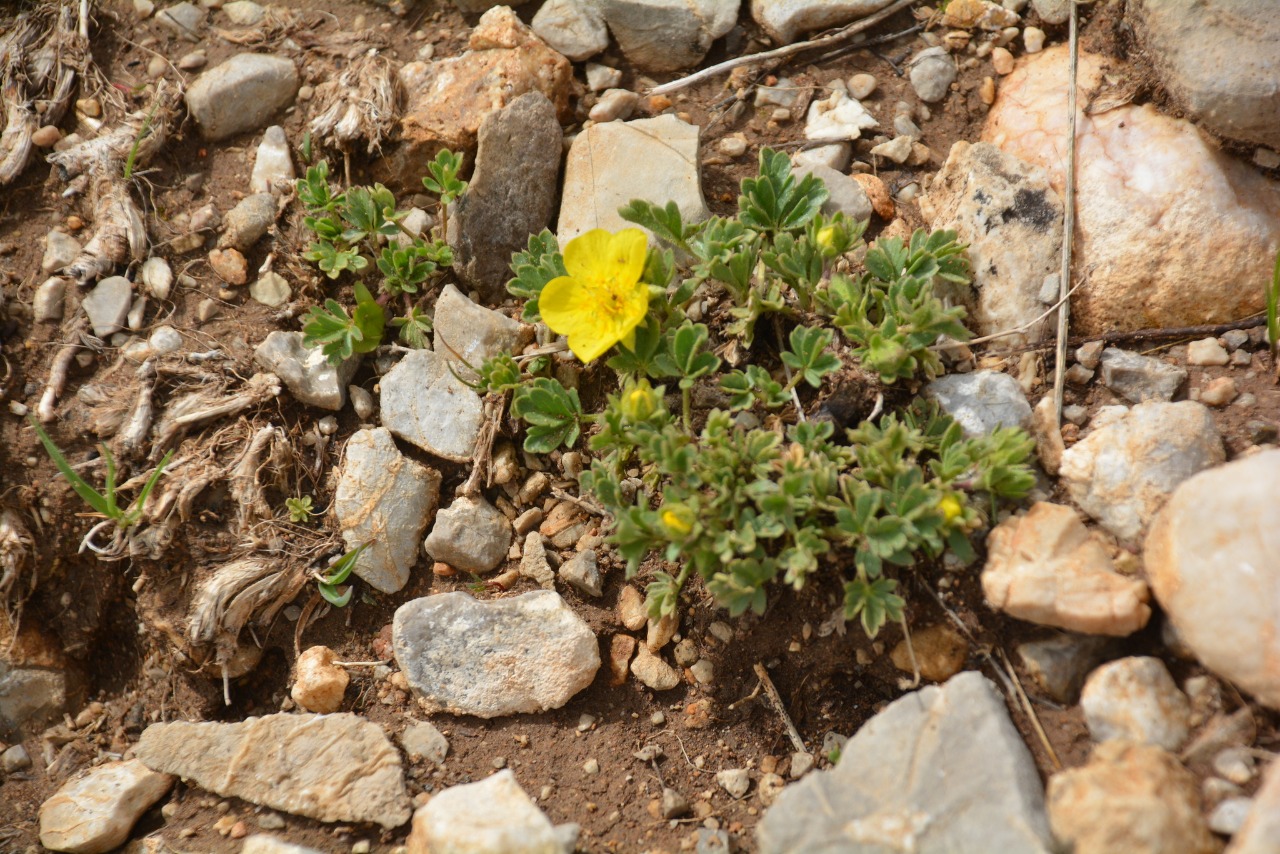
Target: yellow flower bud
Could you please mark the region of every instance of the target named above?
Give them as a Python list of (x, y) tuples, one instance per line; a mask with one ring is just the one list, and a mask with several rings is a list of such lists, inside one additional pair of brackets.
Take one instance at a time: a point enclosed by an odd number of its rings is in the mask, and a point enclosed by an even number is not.
[(621, 408), (624, 415), (629, 421), (642, 422), (651, 418), (658, 409), (659, 401), (656, 392), (652, 389), (647, 380), (642, 380), (622, 392)]
[(953, 495), (946, 495), (939, 501), (938, 506), (942, 512), (946, 521), (949, 522), (962, 515), (963, 511), (963, 506), (959, 499)]
[(692, 532), (695, 521), (694, 511), (686, 505), (676, 503), (666, 506), (660, 513), (660, 519), (668, 534), (676, 538), (682, 538), (687, 536)]
[(829, 253), (834, 251), (836, 244), (837, 231), (834, 225), (829, 225), (820, 229), (816, 236), (817, 243), (822, 250)]

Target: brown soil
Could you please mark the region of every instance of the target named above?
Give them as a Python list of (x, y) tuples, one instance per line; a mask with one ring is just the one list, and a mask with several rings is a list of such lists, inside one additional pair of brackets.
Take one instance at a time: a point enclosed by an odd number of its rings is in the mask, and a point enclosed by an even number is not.
[[(848, 735), (904, 690), (906, 679), (885, 654), (902, 636), (891, 626), (872, 644), (856, 626), (828, 634), (821, 630), (840, 602), (837, 584), (829, 579), (798, 593), (774, 590), (766, 615), (734, 621), (734, 639), (727, 648), (708, 633), (710, 622), (729, 619), (694, 585), (680, 628), (716, 665), (712, 688), (688, 684), (657, 696), (633, 681), (613, 688), (607, 672), (560, 711), (491, 721), (443, 715), (432, 719), (451, 740), (444, 770), (406, 761), (409, 790), (423, 795), (509, 767), (555, 822), (579, 822), (585, 851), (679, 850), (702, 824), (727, 828), (742, 850), (751, 850), (763, 805), (755, 789), (736, 802), (714, 784), (715, 771), (743, 766), (786, 774), (792, 748), (779, 717), (759, 690), (753, 664), (766, 666), (793, 721), (815, 753), (829, 731)], [(193, 584), (234, 549), (225, 490), (209, 490), (162, 566), (143, 561), (103, 562), (75, 551), (91, 521), (20, 417), (0, 420), (0, 497), (34, 526), (38, 588), (26, 605), (22, 623), (68, 659), (84, 685), (67, 722), (24, 740), (35, 766), (0, 783), (0, 850), (38, 850), (38, 808), (66, 779), (105, 755), (125, 754), (146, 724), (158, 720), (238, 720), (287, 708), (296, 624), (282, 618), (258, 638), (266, 650), (256, 670), (230, 683), (231, 706), (223, 705), (221, 681), (177, 657), (157, 621), (181, 617)], [(54, 325), (34, 325), (22, 310), (39, 282), (43, 237), (50, 227), (93, 213), (57, 195), (61, 188), (41, 161), (0, 197), (0, 284), (7, 282), (10, 320), (3, 327), (4, 399), (35, 406), (61, 331)], [(792, 147), (802, 140), (803, 106), (781, 125), (749, 103), (736, 105), (721, 78), (677, 94), (673, 106), (703, 128), (703, 191), (716, 214), (735, 210), (739, 180), (753, 172), (759, 146)], [(246, 190), (256, 134), (206, 145), (187, 123), (150, 166), (146, 212), (157, 244), (181, 233), (168, 222), (211, 201), (224, 214)], [(224, 289), (199, 251), (178, 258), (159, 250), (197, 282), (147, 317), (229, 356), (216, 370), (243, 379), (253, 374), (252, 349), (270, 330), (298, 328), (298, 320), (247, 299), (244, 289)], [(314, 33), (366, 30), (398, 61), (416, 58), (420, 29), (442, 57), (460, 53), (472, 23), (446, 3), (417, 3), (400, 19), (381, 6), (330, 0), (295, 0), (290, 7), (314, 14)], [(996, 676), (989, 662), (1044, 631), (990, 612), (973, 573), (950, 576), (939, 566), (921, 566), (908, 584), (911, 624), (918, 629), (949, 620), (928, 591), (937, 591), (974, 638), (967, 665)], [(468, 587), (468, 580), (434, 578), (424, 562), (407, 588), (393, 596), (365, 596), (344, 611), (332, 611), (306, 630), (302, 645), (326, 644), (347, 662), (386, 659), (385, 629), (399, 604), (429, 592)], [(134, 839), (157, 831), (173, 851), (237, 852), (241, 844), (214, 829), (225, 814), (242, 820), (250, 834), (262, 826), (264, 810), (178, 783), (163, 817), (158, 804), (135, 828)], [(146, 66), (157, 53), (174, 62), (197, 45), (177, 40), (151, 20), (137, 23), (128, 0), (110, 0), (99, 9), (92, 56), (110, 83), (131, 91), (146, 81)], [(918, 45), (909, 37), (828, 60), (808, 56), (772, 72), (814, 87), (863, 71), (876, 75), (880, 87), (868, 102), (878, 117), (891, 120), (895, 101), (917, 102), (901, 66)], [(990, 62), (976, 59), (959, 74), (958, 92), (917, 120), (933, 153), (928, 165), (880, 171), (891, 191), (928, 178), (956, 140), (976, 140), (986, 110), (978, 91)], [(114, 397), (129, 394), (134, 381), (109, 348), (88, 366), (74, 368), (53, 434), (74, 464), (94, 454), (91, 409), (75, 398), (76, 390), (93, 381)], [(1263, 349), (1255, 346), (1251, 368), (1193, 370), (1191, 388), (1228, 373), (1260, 400), (1254, 412), (1220, 411), (1216, 417), (1233, 456), (1251, 445), (1246, 422), (1262, 413), (1280, 414), (1280, 394), (1269, 380)], [(411, 699), (367, 668), (356, 668), (345, 705), (397, 735), (419, 713)], [(382, 852), (404, 843), (408, 827), (387, 833), (368, 826), (336, 826), (285, 815), (280, 834), (297, 843), (336, 853), (363, 839)], [(256, 270), (271, 247), (303, 305), (322, 296), (320, 275), (297, 258), (305, 242), (295, 204), (281, 221), (276, 241), (261, 241), (247, 261)], [(1090, 745), (1079, 710), (1037, 700), (1036, 710), (1053, 751), (1067, 766), (1083, 763)], [(600, 601), (565, 595), (599, 636), (603, 658), (620, 627), (615, 608), (625, 578), (615, 563)], [(325, 506), (330, 473), (357, 421), (349, 408), (338, 415), (339, 431), (320, 458), (304, 447), (311, 482), (296, 485)], [(299, 447), (320, 414), (293, 404), (286, 395), (259, 413), (286, 427)], [(665, 822), (650, 807), (666, 785), (709, 807), (699, 817)], [(1084, 32), (1090, 48), (1122, 53), (1113, 12), (1105, 11)], [(1055, 768), (1022, 708), (1011, 704), (1010, 711), (1046, 776)], [(1125, 651), (1171, 657), (1156, 626), (1122, 643)], [(747, 23), (718, 45), (708, 62), (745, 50), (757, 34)], [(749, 140), (749, 154), (729, 163), (719, 154), (718, 139), (740, 130)], [(203, 42), (211, 66), (245, 48), (212, 35)], [(303, 70), (313, 85), (333, 74), (340, 60), (316, 55)], [(310, 113), (302, 103), (283, 118), (291, 142), (300, 140)], [(642, 91), (645, 85), (614, 47), (601, 61), (627, 70), (623, 86)], [(225, 302), (221, 315), (201, 325), (195, 307), (209, 297)], [(1067, 394), (1092, 408), (1111, 402), (1105, 389)], [(632, 754), (651, 742), (661, 746), (665, 758), (645, 763)], [(467, 473), (440, 463), (448, 496)], [(875, 32), (897, 33), (915, 22), (903, 13)], [(1274, 740), (1274, 718), (1261, 713), (1264, 745)], [(378, 164), (353, 159), (354, 182)], [(921, 225), (916, 205), (901, 210), (909, 228)], [(366, 365), (355, 380), (370, 389), (377, 379)], [(599, 762), (598, 774), (582, 770), (589, 758)], [(304, 587), (294, 603), (304, 606), (312, 591)], [(538, 4), (517, 10), (529, 21)], [(876, 219), (868, 239), (888, 225)], [(1195, 669), (1176, 662), (1180, 678)], [(150, 586), (132, 589), (144, 573)]]

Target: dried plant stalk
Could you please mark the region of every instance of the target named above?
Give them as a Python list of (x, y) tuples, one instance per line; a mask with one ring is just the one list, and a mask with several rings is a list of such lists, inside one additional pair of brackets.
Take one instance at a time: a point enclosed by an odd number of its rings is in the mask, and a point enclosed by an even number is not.
[(399, 86), (393, 64), (381, 55), (371, 52), (351, 63), (336, 79), (320, 84), (316, 89), (317, 114), (309, 126), (313, 137), (325, 145), (348, 153), (361, 142), (370, 155), (380, 150), (381, 141), (389, 135), (398, 118)]
[(282, 566), (280, 561), (246, 558), (222, 566), (200, 586), (190, 605), (187, 638), (194, 647), (213, 647), (218, 663), (229, 661), (236, 654), (240, 632), (251, 622), (263, 625), (269, 623), (283, 606), (293, 599), (306, 581), (305, 571), (299, 566)]

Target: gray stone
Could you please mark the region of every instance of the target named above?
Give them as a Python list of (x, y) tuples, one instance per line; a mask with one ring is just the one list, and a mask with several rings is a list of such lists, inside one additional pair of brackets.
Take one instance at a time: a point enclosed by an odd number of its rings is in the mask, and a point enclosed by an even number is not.
[(1230, 837), (1239, 832), (1246, 820), (1253, 802), (1249, 797), (1232, 797), (1224, 800), (1215, 807), (1208, 820), (1208, 827), (1215, 833)]
[(1180, 747), (1186, 739), (1189, 729), (1190, 706), (1187, 697), (1178, 689), (1163, 662), (1153, 657), (1126, 657), (1103, 665), (1089, 675), (1083, 689), (1080, 701), (1090, 733), (1095, 741), (1119, 739), (1156, 745), (1172, 751)]
[(603, 593), (601, 578), (597, 563), (597, 553), (593, 550), (586, 550), (577, 554), (573, 558), (561, 565), (559, 575), (562, 580), (583, 594), (592, 597), (600, 597)]
[(303, 404), (334, 411), (341, 410), (346, 402), (346, 388), (358, 367), (360, 359), (358, 355), (335, 366), (327, 358), (320, 347), (309, 348), (305, 347), (303, 332), (273, 331), (255, 350), (255, 361), (265, 369), (274, 373), (282, 380), (296, 399)]
[(1181, 483), (1160, 513), (1145, 543), (1144, 563), (1153, 591), (1180, 637), (1206, 667), (1252, 694), (1271, 709), (1280, 708), (1280, 633), (1276, 632), (1275, 614), (1280, 613), (1280, 567), (1275, 558), (1280, 552), (1280, 502), (1275, 499), (1280, 478), (1280, 450), (1266, 450), (1201, 473)]
[(590, 110), (589, 117), (592, 122), (599, 123), (626, 119), (631, 116), (640, 100), (639, 94), (626, 89), (610, 89), (602, 94), (597, 102)]
[(503, 354), (517, 354), (532, 339), (532, 329), (498, 312), (476, 304), (466, 297), (451, 283), (443, 288), (434, 308), (434, 335), (433, 348), (435, 352), (453, 361), (467, 363), (455, 365), (455, 370), (470, 381), (475, 380), (475, 374), (466, 365), (478, 368), (488, 359)]
[(381, 379), (380, 408), (382, 423), (395, 435), (439, 457), (456, 462), (466, 462), (471, 459), (483, 420), (483, 404), (481, 398), (450, 371), (451, 360), (427, 350), (416, 350), (409, 353)]
[(383, 593), (394, 593), (404, 587), (417, 560), (419, 539), (438, 503), (441, 474), (402, 456), (386, 428), (358, 430), (349, 440), (334, 497), (333, 510), (347, 547), (368, 546), (357, 560), (354, 573)]
[(751, 0), (750, 8), (753, 18), (777, 44), (790, 44), (802, 33), (841, 26), (871, 14), (890, 4), (893, 0)]
[(822, 212), (828, 216), (833, 215), (838, 212), (855, 220), (869, 220), (872, 212), (871, 203), (861, 185), (848, 176), (831, 168), (811, 163), (797, 164), (793, 168), (793, 173), (798, 179), (810, 173), (823, 181), (829, 193), (829, 197), (822, 207)]
[(132, 284), (122, 276), (112, 276), (100, 281), (82, 301), (82, 306), (90, 321), (95, 335), (105, 339), (113, 333), (123, 329), (133, 298)]
[(156, 14), (156, 21), (179, 37), (192, 41), (199, 41), (201, 37), (206, 15), (205, 11), (198, 6), (190, 2), (182, 2), (163, 9)]
[(42, 272), (52, 273), (69, 265), (77, 258), (81, 251), (82, 247), (79, 241), (64, 232), (56, 231), (50, 231), (46, 238), (46, 246), (41, 265)]
[(1178, 485), (1200, 471), (1224, 462), (1222, 441), (1209, 410), (1200, 403), (1185, 401), (1177, 403), (1142, 403), (1094, 431), (1063, 453), (1059, 476), (1073, 502), (1124, 542), (1137, 543), (1160, 507)]
[(455, 253), (454, 271), (492, 302), (505, 298), (505, 283), (512, 277), (509, 266), (512, 254), (526, 248), (529, 235), (537, 233), (549, 224), (555, 209), (556, 188), (563, 148), (562, 134), (553, 103), (539, 91), (522, 94), (504, 108), (487, 116), (479, 127), (475, 170), (468, 189), (450, 212), (448, 240)]
[(100, 764), (66, 783), (41, 806), (39, 814), (41, 844), (48, 849), (81, 854), (99, 854), (115, 849), (125, 841), (137, 820), (171, 788), (175, 779), (167, 774), (154, 772), (137, 759)]
[[(530, 25), (534, 33), (554, 49), (575, 62), (582, 61), (604, 51), (609, 45), (608, 31), (603, 16), (595, 3), (590, 0), (549, 0), (535, 14)], [(587, 70), (590, 84), (591, 66)]]
[(1103, 351), (1101, 358), (1101, 380), (1103, 384), (1131, 402), (1138, 403), (1149, 401), (1170, 401), (1187, 378), (1187, 372), (1153, 357), (1145, 356), (1116, 348), (1110, 347)]
[(707, 219), (709, 212), (703, 197), (698, 167), (698, 126), (686, 123), (671, 114), (654, 118), (595, 125), (579, 134), (571, 146), (566, 165), (557, 236), (562, 246), (578, 235), (595, 228), (615, 231), (634, 226), (621, 218), (616, 211), (638, 197), (664, 206), (668, 201), (675, 201), (686, 223)]
[(951, 83), (955, 81), (958, 72), (955, 61), (943, 46), (922, 50), (911, 60), (909, 78), (913, 88), (920, 99), (928, 103), (933, 103), (943, 100), (948, 94)]
[(262, 54), (242, 53), (201, 74), (185, 93), (186, 102), (205, 139), (215, 141), (260, 128), (274, 115), (292, 102), (299, 85), (298, 72), (293, 62), (284, 58)]
[(396, 610), (393, 622), (393, 646), (396, 659), (425, 710), (491, 718), (560, 708), (592, 682), (601, 663), (596, 638), (588, 626), (556, 593), (539, 589), (511, 598), (482, 602), (463, 592), (450, 592), (412, 600)]
[(1112, 641), (1104, 637), (1063, 633), (1047, 639), (1020, 644), (1016, 649), (1024, 667), (1039, 687), (1055, 701), (1066, 704), (1074, 704), (1087, 675), (1105, 656)]
[[(1059, 270), (1064, 209), (1059, 194), (1050, 186), (1048, 173), (986, 143), (971, 144), (962, 140), (954, 144), (943, 167), (934, 176), (920, 202), (921, 212), (933, 230), (954, 229), (960, 241), (968, 245), (967, 254), (973, 268), (973, 291), (957, 289), (957, 295), (971, 310), (977, 333), (986, 335), (1021, 327), (1035, 320), (1044, 310), (1039, 291), (1044, 280)], [(1040, 341), (1049, 327), (1044, 321), (1022, 333), (1001, 340), (1009, 346)]]
[(22, 744), (15, 744), (0, 753), (0, 770), (7, 774), (23, 771), (32, 765), (31, 758)]
[(350, 713), (320, 715), (307, 713), (281, 714), (251, 717), (239, 723), (174, 722), (149, 725), (136, 745), (136, 756), (151, 769), (177, 775), (219, 796), (240, 798), (251, 803), (326, 822), (374, 822), (388, 829), (399, 827), (410, 819), (410, 803), (404, 784), (400, 756), (379, 726)]
[[(240, 854), (322, 854), (315, 849), (290, 843), (278, 837), (267, 834), (255, 834), (245, 839), (244, 845), (240, 850)], [(260, 819), (258, 825), (264, 826)]]
[(748, 770), (744, 768), (728, 769), (717, 772), (715, 776), (717, 782), (733, 799), (741, 799), (747, 792), (750, 786), (750, 775)]
[(440, 510), (433, 526), (424, 543), (424, 548), (433, 559), (444, 562), (463, 571), (480, 573), (489, 572), (505, 559), (512, 541), (512, 527), (506, 516), (482, 498), (460, 497), (447, 508)]
[(223, 12), (233, 24), (240, 26), (255, 26), (263, 19), (266, 10), (260, 5), (252, 0), (232, 0), (221, 7)]
[(1133, 854), (1159, 854), (1176, 851), (1180, 854), (1211, 854), (1220, 848), (1209, 832), (1200, 811), (1200, 798), (1194, 777), (1171, 754), (1155, 746), (1116, 740), (1097, 745), (1087, 765), (1058, 772), (1048, 781), (1047, 804), (1053, 832), (1063, 850)]
[(408, 854), (532, 854), (573, 854), (580, 828), (575, 824), (555, 826), (521, 788), (511, 770), (502, 770), (479, 782), (453, 786), (435, 795), (414, 813), (412, 831), (406, 844)]
[(815, 100), (810, 105), (806, 117), (805, 136), (809, 141), (832, 140), (839, 147), (847, 149), (851, 141), (859, 139), (862, 131), (876, 127), (878, 123), (860, 102), (851, 98), (842, 90), (834, 90), (824, 98)]
[(1136, 0), (1127, 4), (1126, 14), (1165, 88), (1176, 104), (1201, 124), (1222, 137), (1280, 148), (1280, 99), (1277, 95), (1277, 70), (1280, 66), (1280, 24), (1272, 7), (1243, 0), (1207, 0), (1197, 3), (1169, 3)]
[(250, 179), (250, 193), (270, 193), (281, 194), (289, 191), (293, 186), (296, 175), (287, 137), (282, 127), (275, 125), (266, 128), (262, 141), (258, 146)]
[(411, 758), (420, 758), (431, 762), (437, 766), (442, 766), (449, 750), (449, 741), (433, 724), (424, 721), (409, 724), (401, 735), (401, 743), (406, 754)]
[(292, 291), (290, 286), (283, 276), (272, 271), (262, 274), (249, 288), (250, 295), (255, 301), (270, 307), (277, 308), (287, 303), (291, 297)]
[(144, 292), (155, 299), (163, 301), (169, 298), (174, 280), (174, 276), (170, 265), (164, 258), (153, 256), (144, 261), (139, 271), (139, 281)]
[(518, 571), (520, 576), (528, 578), (539, 584), (544, 590), (555, 590), (555, 575), (549, 563), (545, 546), (542, 536), (539, 532), (530, 530), (527, 535), (523, 545)]
[(37, 288), (33, 298), (33, 317), (36, 322), (51, 322), (60, 321), (64, 314), (64, 304), (66, 289), (69, 280), (58, 277), (51, 277), (46, 280)]
[(218, 243), (219, 247), (225, 248), (230, 247), (245, 253), (260, 239), (266, 234), (274, 222), (277, 210), (275, 197), (269, 193), (263, 192), (247, 196), (228, 212), (224, 218), (224, 231)]
[(1029, 427), (1031, 420), (1031, 408), (1017, 380), (1010, 376), (996, 371), (977, 371), (966, 374), (954, 374), (941, 377), (928, 383), (924, 390), (925, 396), (938, 402), (944, 411), (959, 423), (965, 434), (972, 437), (987, 435), (1000, 427)]
[(758, 107), (780, 107), (788, 109), (792, 108), (799, 100), (801, 89), (794, 81), (789, 78), (784, 77), (778, 79), (774, 85), (760, 85), (755, 88), (754, 104)]
[(617, 43), (629, 60), (643, 71), (670, 71), (694, 66), (702, 60), (714, 41), (729, 32), (737, 21), (741, 0), (595, 0)]
[(695, 841), (694, 854), (731, 854), (733, 849), (730, 836), (727, 830), (703, 827), (697, 829), (694, 835)]
[(160, 355), (165, 355), (179, 351), (183, 346), (182, 334), (172, 327), (167, 325), (163, 325), (155, 328), (148, 340), (148, 344), (153, 353)]
[(61, 715), (67, 709), (69, 687), (67, 673), (57, 667), (27, 666), (17, 663), (9, 663), (0, 658), (0, 738), (13, 738), (38, 732)]
[(1040, 780), (1032, 757), (1009, 718), (1003, 697), (980, 672), (963, 672), (941, 686), (928, 686), (894, 701), (864, 725), (846, 744), (836, 769), (811, 774), (784, 789), (756, 829), (761, 852), (838, 851), (914, 851), (923, 854), (958, 851), (1047, 852), (1052, 849)]

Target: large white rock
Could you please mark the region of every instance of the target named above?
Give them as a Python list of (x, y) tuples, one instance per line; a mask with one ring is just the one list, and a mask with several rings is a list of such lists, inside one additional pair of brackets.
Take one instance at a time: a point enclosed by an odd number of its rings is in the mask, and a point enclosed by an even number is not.
[(357, 560), (353, 572), (381, 592), (395, 593), (404, 587), (419, 556), (419, 539), (438, 504), (441, 474), (402, 455), (387, 428), (358, 430), (349, 440), (334, 497), (333, 510), (347, 547), (367, 546)]
[(714, 40), (726, 34), (737, 22), (740, 0), (594, 0), (616, 41), (629, 60), (644, 71), (671, 71), (696, 65), (706, 54)]
[(751, 14), (756, 21), (778, 44), (787, 44), (795, 40), (802, 33), (843, 25), (871, 14), (890, 4), (894, 0), (751, 0)]
[(1103, 544), (1088, 531), (1071, 508), (1039, 501), (1024, 514), (1011, 517), (991, 531), (987, 541), (988, 558), (981, 577), (985, 597), (992, 607), (1024, 620), (1083, 633), (1126, 636), (1145, 626), (1151, 615), (1148, 586), (1140, 580), (1117, 574)]
[[(1212, 145), (1188, 122), (1162, 115), (1151, 104), (1122, 106), (1085, 115), (1088, 98), (1080, 98), (1077, 120), (1077, 215), (1074, 276), (1077, 280), (1088, 270), (1089, 282), (1072, 297), (1072, 330), (1092, 336), (1109, 330), (1219, 323), (1246, 317), (1263, 309), (1263, 287), (1240, 284), (1266, 282), (1280, 246), (1280, 186)], [(1067, 47), (1061, 45), (1023, 59), (1002, 84), (981, 138), (1047, 171), (1053, 188), (1061, 194), (1065, 181)], [(1101, 88), (1105, 60), (1082, 50), (1077, 84), (1084, 93)]]
[(664, 115), (651, 119), (597, 124), (579, 134), (572, 144), (567, 160), (557, 235), (562, 246), (574, 237), (596, 227), (612, 231), (635, 226), (620, 217), (616, 211), (634, 199), (644, 199), (664, 207), (668, 201), (675, 201), (685, 221), (701, 221), (710, 215), (702, 192), (698, 164), (699, 128), (672, 115)]
[(996, 371), (983, 370), (970, 373), (946, 375), (930, 382), (924, 388), (925, 396), (937, 402), (946, 414), (958, 422), (966, 435), (972, 437), (989, 435), (1001, 427), (1030, 427), (1032, 415), (1031, 408), (1021, 387), (1015, 377)]
[(206, 140), (216, 141), (261, 127), (277, 112), (292, 102), (299, 86), (298, 70), (290, 59), (265, 54), (242, 53), (201, 74), (185, 93), (187, 106)]
[(1182, 640), (1210, 670), (1232, 681), (1272, 708), (1280, 708), (1280, 537), (1280, 450), (1269, 450), (1201, 473), (1181, 483), (1157, 518), (1145, 543), (1144, 561), (1152, 589)]
[(265, 369), (277, 375), (300, 403), (335, 411), (342, 409), (346, 402), (346, 390), (360, 362), (360, 356), (356, 355), (334, 366), (319, 347), (306, 348), (303, 332), (272, 331), (254, 352), (255, 361)]
[(112, 850), (122, 844), (141, 815), (169, 791), (175, 779), (170, 775), (153, 771), (136, 759), (107, 763), (93, 768), (66, 783), (40, 807), (40, 843), (49, 850), (82, 854), (98, 854)]
[(441, 458), (464, 463), (471, 459), (483, 420), (483, 402), (477, 393), (452, 373), (450, 360), (429, 350), (413, 350), (381, 379), (380, 413), (383, 425), (397, 436)]
[(1137, 544), (1162, 504), (1179, 484), (1202, 470), (1221, 463), (1225, 458), (1221, 439), (1209, 410), (1198, 402), (1186, 401), (1174, 403), (1150, 402), (1139, 404), (1098, 428), (1063, 453), (1059, 475), (1074, 503), (1123, 541)]
[(577, 824), (554, 826), (521, 788), (512, 771), (507, 769), (475, 783), (453, 786), (437, 794), (414, 814), (411, 834), (406, 842), (407, 854), (572, 854), (579, 831)]

